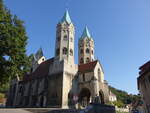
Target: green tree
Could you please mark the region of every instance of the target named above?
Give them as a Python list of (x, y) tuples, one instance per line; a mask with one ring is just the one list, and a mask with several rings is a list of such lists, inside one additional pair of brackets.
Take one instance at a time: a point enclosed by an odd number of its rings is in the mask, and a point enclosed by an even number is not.
[(22, 77), (22, 76), (28, 69), (29, 61), (28, 63), (28, 58), (26, 54), (26, 49), (27, 41), (28, 37), (27, 37), (23, 21), (20, 20), (16, 15), (12, 15), (8, 9), (4, 6), (3, 1), (4, 0), (0, 0), (0, 85), (2, 85), (8, 83), (9, 81), (10, 80), (15, 77), (18, 76)]
[(129, 94), (127, 92), (119, 90), (110, 86), (109, 87), (110, 91), (116, 95), (117, 97), (117, 101), (120, 101), (118, 102), (114, 102), (117, 103), (118, 106), (120, 104), (121, 106), (123, 102), (124, 106), (126, 104), (130, 104), (135, 102), (135, 101), (140, 99), (140, 96), (139, 95), (135, 95)]

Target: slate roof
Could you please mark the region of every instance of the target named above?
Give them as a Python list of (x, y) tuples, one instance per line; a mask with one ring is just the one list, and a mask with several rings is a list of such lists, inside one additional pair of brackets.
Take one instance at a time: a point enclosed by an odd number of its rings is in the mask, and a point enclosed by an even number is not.
[(95, 60), (95, 61), (84, 64), (79, 65), (78, 68), (78, 72), (81, 73), (89, 72), (93, 71), (98, 61), (99, 60)]
[(47, 76), (49, 72), (49, 68), (52, 63), (53, 63), (54, 59), (55, 58), (50, 58), (52, 59), (49, 59), (41, 63), (38, 67), (33, 73), (27, 74), (23, 77), (23, 81), (26, 81), (31, 80), (35, 78), (39, 78), (45, 76)]
[(67, 22), (69, 25), (71, 22), (71, 18), (70, 18), (68, 10), (65, 11), (67, 12), (65, 12), (63, 17), (60, 22), (60, 23)]

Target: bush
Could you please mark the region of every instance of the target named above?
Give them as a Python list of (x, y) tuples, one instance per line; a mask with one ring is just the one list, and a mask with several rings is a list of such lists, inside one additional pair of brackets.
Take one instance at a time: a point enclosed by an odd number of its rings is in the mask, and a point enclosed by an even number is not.
[(119, 100), (114, 102), (113, 101), (113, 105), (114, 105), (120, 108), (120, 107), (124, 107), (125, 106), (123, 102)]

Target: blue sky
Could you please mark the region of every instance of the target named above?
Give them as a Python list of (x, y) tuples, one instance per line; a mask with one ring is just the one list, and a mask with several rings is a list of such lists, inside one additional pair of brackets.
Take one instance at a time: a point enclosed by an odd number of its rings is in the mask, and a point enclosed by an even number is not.
[[(78, 39), (79, 39), (86, 24), (95, 42), (95, 58), (98, 58), (101, 62), (103, 66), (105, 74), (105, 78), (108, 82), (108, 83), (116, 88), (124, 90), (130, 93), (137, 94), (137, 83), (136, 79), (139, 71), (138, 68), (150, 59), (149, 49), (150, 47), (150, 0), (4, 0), (6, 5), (11, 11), (12, 13), (17, 15), (21, 19), (25, 22), (26, 31), (29, 38), (27, 48), (27, 54), (35, 53), (38, 49), (38, 48), (42, 47), (46, 58), (54, 57), (55, 38), (56, 32), (56, 25), (63, 15), (65, 11), (66, 7), (68, 8), (71, 18), (75, 26), (75, 48), (77, 48)], [(75, 58), (77, 64), (77, 51), (75, 51)]]

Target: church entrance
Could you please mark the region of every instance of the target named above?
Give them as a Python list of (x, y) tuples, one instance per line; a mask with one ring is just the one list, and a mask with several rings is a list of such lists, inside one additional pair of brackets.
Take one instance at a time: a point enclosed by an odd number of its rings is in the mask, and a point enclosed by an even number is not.
[(105, 104), (104, 99), (104, 94), (102, 90), (99, 91), (100, 102), (101, 104)]
[(90, 102), (90, 98), (91, 94), (88, 88), (84, 88), (80, 91), (79, 96), (79, 103), (82, 105), (80, 106), (86, 107)]

